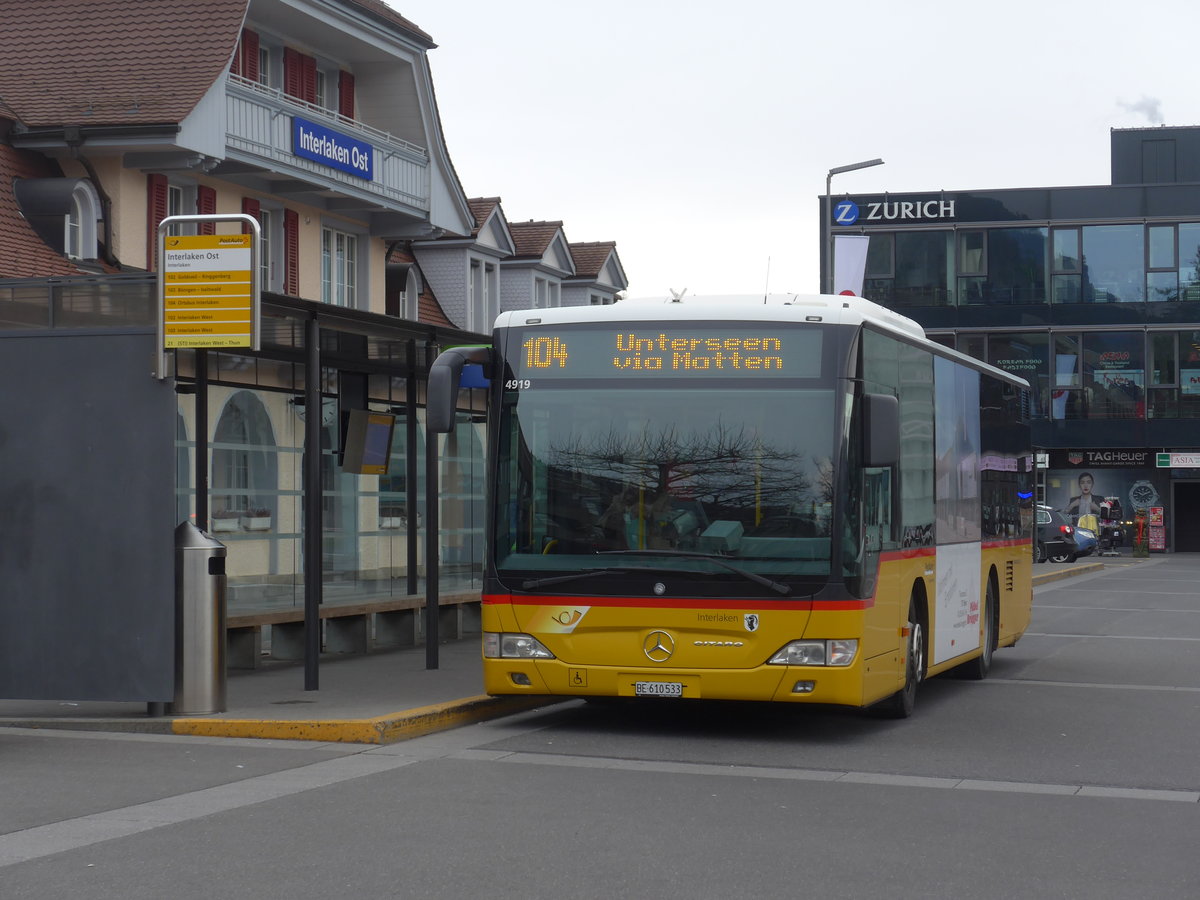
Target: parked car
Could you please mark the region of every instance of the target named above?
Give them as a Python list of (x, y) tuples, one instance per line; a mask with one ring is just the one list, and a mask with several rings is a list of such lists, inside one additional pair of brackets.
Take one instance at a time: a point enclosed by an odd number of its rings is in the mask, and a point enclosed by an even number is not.
[(1048, 559), (1054, 562), (1073, 562), (1079, 554), (1075, 533), (1076, 529), (1062, 513), (1049, 507), (1039, 506), (1036, 512), (1037, 528), (1037, 552), (1036, 561), (1042, 562)]
[(1098, 536), (1096, 532), (1090, 529), (1082, 527), (1076, 524), (1074, 535), (1076, 541), (1077, 551), (1077, 557), (1085, 557), (1097, 552), (1098, 542)]

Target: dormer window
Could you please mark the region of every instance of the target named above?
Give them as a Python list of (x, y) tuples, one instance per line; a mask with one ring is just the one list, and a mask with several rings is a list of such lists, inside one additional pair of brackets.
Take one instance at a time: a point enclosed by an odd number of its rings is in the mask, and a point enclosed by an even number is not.
[(46, 178), (42, 179), (19, 179), (14, 184), (14, 193), (23, 216), (47, 245), (71, 259), (81, 260), (94, 259), (98, 257), (97, 223), (102, 214), (99, 194), (88, 179)]

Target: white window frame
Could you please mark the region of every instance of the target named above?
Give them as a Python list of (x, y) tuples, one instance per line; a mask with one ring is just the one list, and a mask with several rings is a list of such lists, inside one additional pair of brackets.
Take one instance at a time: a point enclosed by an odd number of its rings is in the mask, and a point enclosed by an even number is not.
[(367, 236), (322, 224), (321, 233), (321, 302), (348, 308), (358, 308), (359, 298), (368, 296), (365, 281), (365, 254), (361, 252), (360, 243), (365, 247)]
[(94, 259), (98, 255), (97, 232), (97, 222), (100, 217), (100, 203), (98, 194), (90, 181), (80, 180), (73, 190), (70, 209), (64, 221), (64, 250), (67, 257), (73, 259)]
[[(167, 186), (167, 216), (188, 215), (195, 215), (197, 211), (197, 186), (195, 182), (173, 179), (169, 179)], [(185, 226), (179, 223), (168, 225), (167, 234), (172, 236), (191, 235), (197, 233), (194, 225)]]
[(275, 86), (275, 81), (271, 67), (272, 61), (272, 55), (270, 47), (263, 45), (260, 34), (260, 41), (258, 53), (259, 57), (258, 82), (261, 85), (269, 88)]
[(284, 261), (285, 244), (283, 232), (284, 206), (275, 204), (260, 203), (259, 215), (260, 231), (260, 274), (262, 289), (277, 293), (284, 293), (285, 266)]
[(419, 299), (421, 291), (420, 273), (415, 265), (409, 268), (402, 304), (403, 318), (415, 321), (419, 320)]
[(483, 333), (489, 332), (499, 312), (499, 300), (498, 267), (495, 261), (480, 257), (470, 256), (468, 264), (468, 302), (467, 329)]

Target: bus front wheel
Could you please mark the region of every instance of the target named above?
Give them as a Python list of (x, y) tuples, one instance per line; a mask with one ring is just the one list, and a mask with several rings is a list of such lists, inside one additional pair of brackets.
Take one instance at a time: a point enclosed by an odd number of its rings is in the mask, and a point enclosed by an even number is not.
[(915, 601), (910, 601), (907, 625), (908, 635), (906, 648), (905, 677), (904, 686), (896, 693), (871, 708), (872, 713), (883, 718), (907, 718), (912, 714), (915, 704), (917, 689), (924, 676), (926, 647), (924, 630)]

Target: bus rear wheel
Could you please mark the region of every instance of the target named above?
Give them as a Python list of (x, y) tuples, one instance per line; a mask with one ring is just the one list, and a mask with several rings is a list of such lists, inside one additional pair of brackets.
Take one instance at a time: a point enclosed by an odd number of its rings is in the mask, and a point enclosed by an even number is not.
[(918, 687), (924, 677), (925, 665), (925, 635), (922, 623), (918, 614), (916, 602), (910, 602), (907, 625), (908, 635), (906, 650), (905, 677), (904, 686), (896, 693), (872, 707), (871, 712), (879, 717), (900, 719), (910, 717), (913, 711)]
[(986, 678), (991, 667), (993, 654), (997, 645), (999, 608), (998, 603), (998, 593), (994, 581), (989, 578), (982, 615), (981, 652), (980, 656), (958, 667), (955, 673), (968, 679), (979, 680)]

